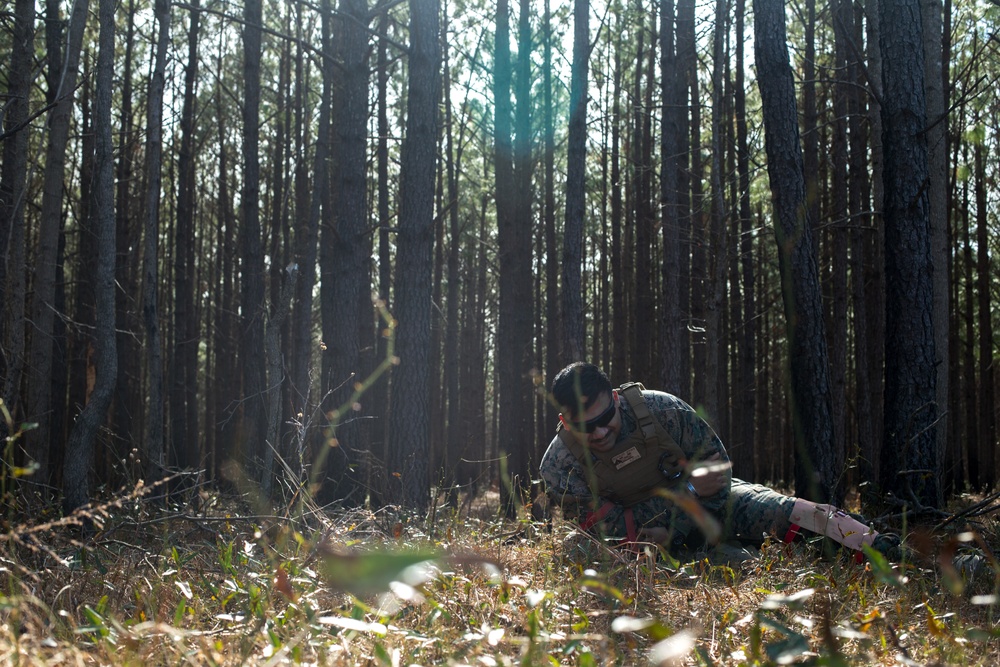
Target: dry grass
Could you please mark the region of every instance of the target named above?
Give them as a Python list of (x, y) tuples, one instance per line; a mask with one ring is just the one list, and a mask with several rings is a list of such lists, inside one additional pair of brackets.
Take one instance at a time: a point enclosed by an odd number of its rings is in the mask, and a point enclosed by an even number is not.
[[(576, 563), (562, 544), (573, 528), (558, 519), (551, 525), (501, 520), (491, 503), (463, 512), (438, 508), (432, 521), (393, 508), (251, 517), (249, 507), (202, 493), (198, 511), (131, 498), (108, 510), (96, 533), (84, 538), (75, 527), (59, 524), (24, 538), (32, 523), (13, 527), (0, 551), (0, 661), (4, 664), (214, 664), (559, 665), (650, 664), (943, 664), (992, 665), (1000, 663), (996, 603), (997, 581), (989, 571), (970, 587), (949, 579), (940, 569), (907, 563), (894, 568), (876, 561), (860, 566), (844, 556), (821, 560), (814, 544), (766, 544), (759, 558), (740, 571), (703, 562), (669, 563), (650, 550), (634, 555), (592, 545), (590, 560)], [(987, 544), (993, 544), (994, 526), (988, 518), (978, 526)], [(406, 566), (433, 556), (435, 568)]]

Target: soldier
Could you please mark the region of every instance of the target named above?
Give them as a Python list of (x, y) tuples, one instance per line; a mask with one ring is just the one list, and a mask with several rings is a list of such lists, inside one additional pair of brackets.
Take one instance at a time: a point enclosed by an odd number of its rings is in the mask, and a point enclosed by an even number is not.
[[(769, 534), (790, 541), (800, 529), (822, 534), (858, 552), (866, 543), (893, 560), (899, 559), (900, 538), (892, 534), (881, 534), (840, 509), (780, 494), (764, 486), (732, 478), (726, 448), (710, 426), (685, 401), (667, 393), (647, 390), (633, 382), (614, 390), (606, 374), (593, 364), (577, 362), (559, 371), (552, 384), (552, 397), (561, 410), (558, 432), (541, 459), (540, 473), (549, 497), (586, 531), (625, 540), (656, 542), (672, 552), (710, 548), (719, 543), (759, 544)], [(744, 560), (750, 552), (730, 549), (721, 552), (722, 560)]]

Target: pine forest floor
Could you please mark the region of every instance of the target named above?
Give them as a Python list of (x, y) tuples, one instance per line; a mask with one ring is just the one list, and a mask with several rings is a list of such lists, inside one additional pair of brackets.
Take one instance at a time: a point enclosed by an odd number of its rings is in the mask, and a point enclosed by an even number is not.
[(963, 509), (980, 500), (978, 507), (932, 533), (918, 528), (907, 533), (915, 561), (892, 565), (875, 558), (861, 565), (842, 553), (822, 557), (818, 543), (764, 544), (760, 557), (735, 569), (702, 561), (675, 563), (648, 548), (637, 554), (590, 543), (582, 563), (571, 524), (556, 518), (547, 523), (501, 519), (495, 493), (459, 509), (439, 505), (420, 517), (392, 507), (374, 510), (303, 507), (264, 514), (244, 497), (225, 497), (202, 488), (164, 502), (131, 494), (87, 511), (87, 519), (58, 519), (55, 508), (8, 511), (0, 556), (0, 663), (16, 665), (284, 665), (781, 665), (1000, 665), (1000, 578), (995, 560), (970, 583), (962, 580), (947, 563), (962, 539), (990, 553), (999, 545), (995, 498), (963, 499)]

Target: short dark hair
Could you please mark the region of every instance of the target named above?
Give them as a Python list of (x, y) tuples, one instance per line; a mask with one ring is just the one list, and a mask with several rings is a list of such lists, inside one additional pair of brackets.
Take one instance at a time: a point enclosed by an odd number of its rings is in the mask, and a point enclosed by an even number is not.
[(608, 377), (601, 369), (592, 363), (584, 362), (576, 362), (564, 368), (553, 379), (551, 391), (553, 398), (564, 413), (570, 416), (577, 416), (591, 407), (599, 397), (612, 392), (612, 386)]

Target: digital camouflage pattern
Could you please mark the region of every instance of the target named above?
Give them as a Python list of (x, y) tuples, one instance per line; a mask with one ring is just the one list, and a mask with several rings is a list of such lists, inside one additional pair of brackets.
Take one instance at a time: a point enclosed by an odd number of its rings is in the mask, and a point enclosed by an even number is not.
[[(778, 493), (764, 486), (732, 478), (731, 484), (713, 495), (702, 498), (698, 501), (723, 527), (722, 539), (759, 543), (766, 535), (775, 534), (782, 538), (790, 525), (789, 518), (796, 499)], [(717, 453), (723, 461), (729, 461), (724, 445), (711, 427), (683, 400), (664, 392), (644, 390), (643, 396), (650, 411), (672, 437), (692, 463), (704, 460)], [(608, 499), (592, 497), (583, 465), (558, 436), (552, 440), (540, 463), (540, 473), (550, 499), (562, 507), (567, 518), (577, 518), (604, 505)], [(699, 548), (704, 540), (694, 518), (675, 504), (667, 495), (649, 498), (631, 506), (636, 526), (641, 528), (660, 527), (669, 530), (671, 549)], [(626, 535), (625, 506), (615, 505), (590, 532), (602, 536), (623, 539)], [(620, 400), (621, 426), (616, 442), (620, 443), (629, 438), (639, 425), (627, 401)]]

